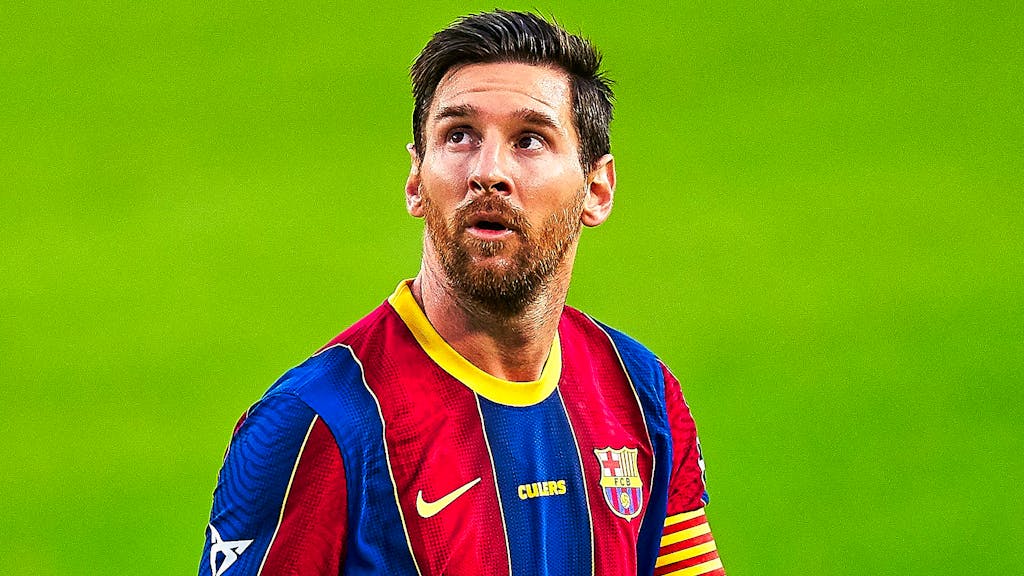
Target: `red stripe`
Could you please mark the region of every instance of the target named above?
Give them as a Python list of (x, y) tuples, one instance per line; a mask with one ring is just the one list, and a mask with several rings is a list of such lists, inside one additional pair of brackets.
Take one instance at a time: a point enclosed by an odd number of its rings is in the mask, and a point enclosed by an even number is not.
[(680, 512), (701, 508), (704, 504), (702, 498), (705, 488), (700, 467), (695, 424), (683, 397), (678, 381), (666, 367), (662, 365), (665, 381), (666, 405), (673, 438), (673, 474), (667, 508), (667, 517)]
[(671, 525), (664, 527), (663, 534), (666, 535), (690, 528), (707, 522), (706, 516), (703, 514), (698, 517)]
[(660, 549), (659, 556), (663, 556), (670, 553), (689, 548), (713, 540), (713, 536), (710, 532), (693, 538), (692, 538), (667, 546), (665, 546)]
[[(587, 487), (594, 530), (594, 552), (595, 574), (637, 574), (636, 542), (649, 500), (652, 468), (652, 449), (644, 431), (646, 427), (640, 407), (608, 338), (592, 321), (579, 312), (566, 307), (559, 326), (563, 357), (563, 372), (559, 387), (581, 453), (584, 481)], [(643, 484), (641, 513), (629, 521), (614, 514), (600, 485), (601, 469), (594, 448), (638, 448), (638, 467)], [(588, 361), (573, 361), (572, 358), (588, 358)]]
[(284, 507), (284, 515), (275, 538), (268, 551), (262, 573), (266, 575), (283, 574), (337, 574), (344, 551), (344, 531), (346, 524), (346, 495), (343, 463), (335, 439), (326, 425), (318, 418), (314, 424), (298, 461)]
[[(445, 372), (427, 356), (394, 310), (387, 306), (387, 316), (371, 342), (354, 335), (351, 348), (364, 366), (366, 382), (378, 400), (383, 418), (388, 456), (409, 541), (422, 574), (475, 574), (491, 576), (508, 576), (509, 563), (495, 480), (474, 393)], [(417, 495), (422, 491), (424, 501), (434, 502), (477, 478), (479, 482), (434, 516), (422, 519), (416, 509)]]
[[(674, 571), (704, 563), (719, 557), (717, 551), (713, 551), (706, 554), (701, 555), (678, 562), (656, 568), (653, 576), (662, 576), (670, 573)], [(712, 574), (717, 574), (720, 572), (709, 572)]]

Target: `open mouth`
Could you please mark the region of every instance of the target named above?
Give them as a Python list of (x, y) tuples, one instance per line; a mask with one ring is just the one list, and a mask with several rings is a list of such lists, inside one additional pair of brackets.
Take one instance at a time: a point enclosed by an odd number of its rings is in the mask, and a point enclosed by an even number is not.
[(473, 227), (485, 230), (494, 231), (500, 231), (509, 230), (506, 226), (499, 222), (492, 221), (486, 220), (482, 220), (475, 223)]
[(515, 228), (499, 214), (491, 213), (483, 213), (474, 216), (469, 219), (467, 230), (471, 235), (484, 240), (492, 241), (502, 239), (516, 232)]

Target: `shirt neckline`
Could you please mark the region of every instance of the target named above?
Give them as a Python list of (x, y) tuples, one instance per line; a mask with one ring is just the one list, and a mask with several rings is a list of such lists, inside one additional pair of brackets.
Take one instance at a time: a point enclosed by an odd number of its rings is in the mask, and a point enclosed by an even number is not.
[(556, 387), (561, 375), (562, 360), (559, 335), (556, 331), (548, 357), (539, 379), (529, 382), (514, 382), (495, 377), (477, 367), (451, 347), (435, 330), (416, 301), (411, 290), (412, 279), (401, 281), (388, 300), (428, 356), (444, 370), (476, 393), (496, 403), (522, 407), (539, 403), (548, 397)]

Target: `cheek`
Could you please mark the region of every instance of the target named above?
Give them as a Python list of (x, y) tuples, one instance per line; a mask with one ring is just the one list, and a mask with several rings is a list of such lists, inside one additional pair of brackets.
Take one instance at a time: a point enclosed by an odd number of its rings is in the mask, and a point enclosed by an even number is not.
[(570, 156), (562, 154), (551, 154), (533, 158), (524, 158), (517, 166), (517, 171), (522, 179), (534, 181), (543, 186), (570, 186), (585, 177), (577, 160)]
[(421, 166), (421, 176), (424, 187), (432, 193), (437, 194), (448, 194), (453, 192), (457, 193), (465, 187), (464, 171), (458, 163), (449, 161), (445, 162), (434, 161), (428, 166)]
[(529, 171), (520, 181), (521, 187), (530, 199), (553, 209), (559, 209), (575, 201), (586, 182), (585, 178), (580, 170), (572, 170), (560, 165), (547, 172), (541, 171)]

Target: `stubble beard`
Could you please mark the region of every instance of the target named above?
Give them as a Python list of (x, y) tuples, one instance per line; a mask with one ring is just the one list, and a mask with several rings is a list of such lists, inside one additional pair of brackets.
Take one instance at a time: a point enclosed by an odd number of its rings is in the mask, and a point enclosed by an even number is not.
[[(518, 315), (538, 299), (565, 259), (580, 234), (584, 192), (582, 188), (572, 203), (564, 209), (553, 214), (537, 228), (531, 225), (523, 213), (499, 196), (477, 198), (456, 210), (450, 221), (446, 221), (437, 206), (424, 196), (424, 216), (427, 235), (451, 285), (458, 294), (472, 303), (500, 316), (507, 317)], [(466, 230), (471, 215), (481, 211), (499, 213), (518, 237), (519, 247), (511, 248), (506, 240), (489, 241), (473, 237)], [(474, 255), (489, 259), (505, 253), (502, 262), (482, 264), (474, 261)]]

